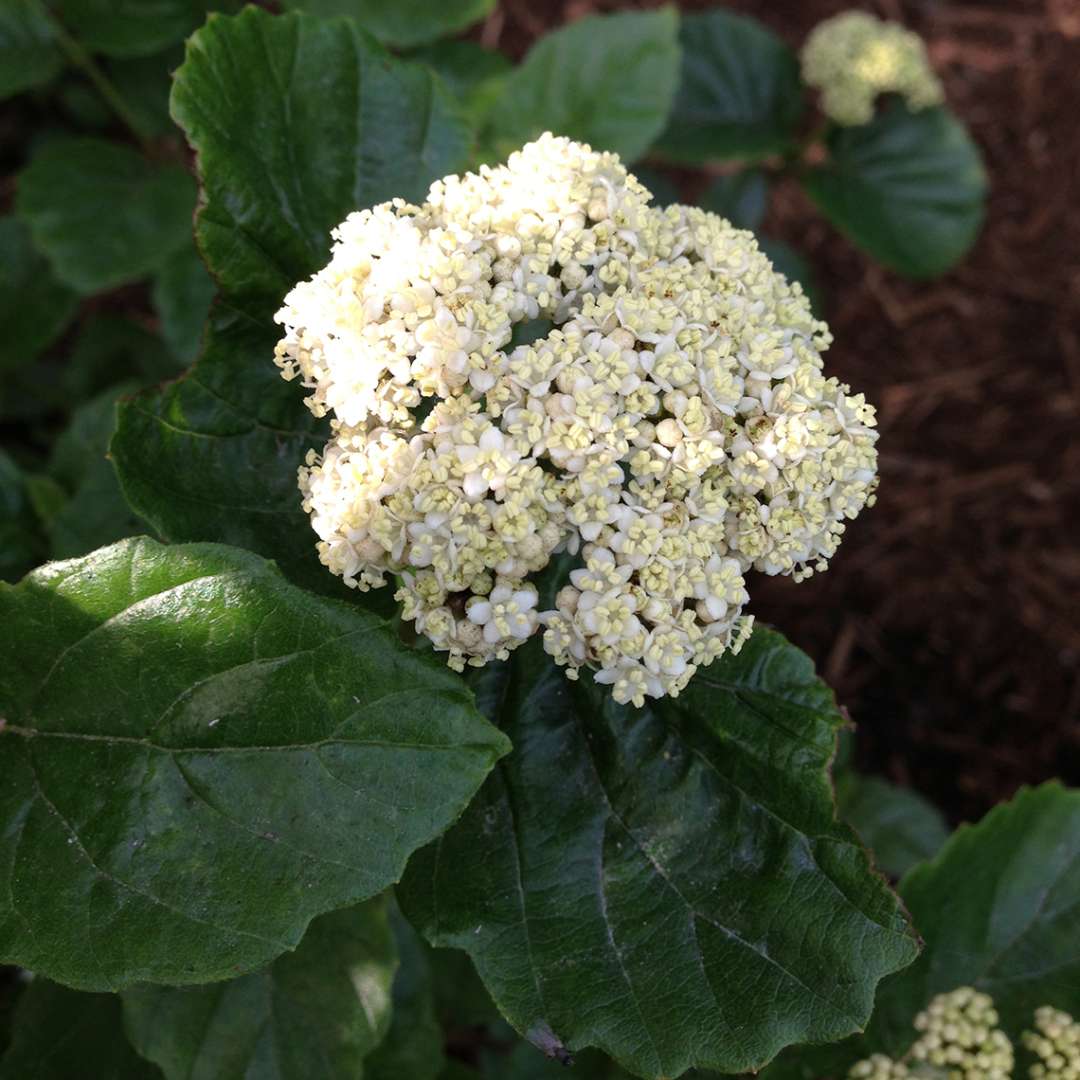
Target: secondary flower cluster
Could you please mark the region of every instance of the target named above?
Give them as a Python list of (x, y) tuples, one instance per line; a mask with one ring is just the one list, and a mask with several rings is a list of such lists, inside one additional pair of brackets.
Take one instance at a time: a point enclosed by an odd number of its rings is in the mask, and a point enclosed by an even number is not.
[(1029, 1069), (1032, 1080), (1080, 1080), (1080, 1023), (1067, 1013), (1044, 1005), (1035, 1011), (1035, 1032), (1026, 1032), (1023, 1036), (1024, 1045), (1038, 1056), (1039, 1061)]
[(1008, 1080), (1014, 1064), (1014, 1054), (1011, 1041), (997, 1026), (999, 1019), (992, 998), (969, 987), (961, 987), (951, 992), (936, 996), (925, 1010), (917, 1015), (913, 1026), (922, 1034), (911, 1048), (911, 1056), (916, 1060), (947, 1071), (950, 1080)]
[[(849, 1080), (902, 1080), (907, 1077), (946, 1077), (950, 1080), (1009, 1080), (1015, 1061), (1013, 1046), (1007, 1035), (998, 1027), (999, 1017), (991, 997), (970, 987), (961, 987), (937, 996), (915, 1017), (914, 1026), (919, 1036), (900, 1062), (879, 1053), (855, 1064), (848, 1072)], [(1069, 1014), (1044, 1005), (1035, 1011), (1035, 1030), (1022, 1033), (1023, 1044), (1039, 1058), (1028, 1070), (1031, 1080), (1080, 1080), (1080, 1025)]]
[[(291, 291), (276, 319), (286, 327), (275, 357), (285, 377), (301, 379), (314, 414), (333, 416), (333, 439), (300, 469), (300, 485), (324, 565), (361, 590), (396, 579), (405, 616), (459, 667), (502, 657), (542, 627), (545, 648), (573, 677), (588, 664), (621, 703), (680, 692), (698, 666), (741, 644), (748, 632), (746, 574), (750, 569), (802, 578), (827, 565), (849, 520), (874, 497), (876, 463), (874, 409), (821, 369), (829, 329), (813, 316), (801, 287), (775, 272), (751, 235), (713, 214), (687, 206), (651, 207), (649, 193), (611, 154), (547, 134), (512, 155), (506, 165), (435, 182), (422, 206), (395, 201), (350, 215), (336, 230), (330, 264)], [(539, 611), (535, 574), (564, 549), (581, 562), (548, 611)]]
[(903, 97), (911, 110), (916, 111), (939, 104), (944, 100), (943, 89), (931, 66), (922, 40), (915, 34), (896, 23), (882, 21), (864, 11), (849, 11), (825, 20), (814, 28), (801, 53), (803, 77), (807, 84), (821, 91), (823, 112), (838, 124), (855, 126), (872, 120), (875, 100), (881, 93), (896, 93)]

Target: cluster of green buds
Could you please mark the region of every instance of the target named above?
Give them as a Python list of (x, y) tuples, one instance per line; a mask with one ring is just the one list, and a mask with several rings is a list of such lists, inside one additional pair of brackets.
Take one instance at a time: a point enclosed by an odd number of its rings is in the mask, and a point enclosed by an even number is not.
[[(848, 1080), (902, 1080), (909, 1077), (925, 1077), (932, 1080), (1009, 1080), (1015, 1064), (1013, 1045), (999, 1025), (999, 1015), (991, 997), (969, 986), (935, 996), (913, 1022), (919, 1037), (899, 1060), (878, 1052), (856, 1063), (848, 1072)], [(1034, 1012), (1034, 1030), (1022, 1033), (1023, 1045), (1038, 1058), (1028, 1069), (1029, 1080), (1080, 1080), (1080, 1024), (1069, 1013), (1044, 1005)]]
[(948, 993), (937, 995), (915, 1019), (914, 1026), (922, 1034), (912, 1047), (910, 1053), (913, 1059), (947, 1071), (950, 1080), (1008, 1080), (1014, 1064), (1013, 1044), (998, 1026), (999, 1018), (992, 999), (970, 987), (961, 987)]
[(850, 1080), (901, 1080), (909, 1075), (907, 1067), (904, 1063), (895, 1061), (886, 1055), (878, 1053), (856, 1063), (850, 1070), (848, 1074)]
[(1080, 1023), (1067, 1013), (1044, 1005), (1035, 1011), (1035, 1032), (1024, 1032), (1022, 1043), (1040, 1059), (1029, 1070), (1032, 1080), (1080, 1080)]
[(866, 124), (873, 118), (874, 102), (881, 93), (894, 93), (902, 96), (910, 109), (916, 111), (940, 104), (944, 99), (942, 86), (931, 67), (924, 43), (917, 35), (896, 23), (886, 22), (862, 11), (849, 11), (824, 21), (814, 29), (803, 48), (801, 56), (803, 76), (807, 84), (821, 91), (823, 112), (831, 119), (844, 126)]

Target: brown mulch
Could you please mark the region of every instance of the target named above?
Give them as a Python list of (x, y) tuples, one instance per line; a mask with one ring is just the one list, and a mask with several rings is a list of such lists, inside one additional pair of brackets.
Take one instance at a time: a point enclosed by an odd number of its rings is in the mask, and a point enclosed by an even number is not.
[[(974, 819), (1024, 785), (1056, 776), (1080, 785), (1080, 481), (1080, 0), (984, 0), (977, 2), (880, 0), (862, 6), (912, 27), (926, 38), (952, 107), (967, 122), (984, 153), (992, 186), (986, 227), (965, 263), (936, 283), (910, 283), (876, 267), (827, 225), (792, 180), (776, 187), (765, 229), (807, 255), (826, 294), (826, 315), (836, 336), (829, 367), (880, 406), (882, 485), (877, 506), (854, 524), (829, 572), (804, 584), (758, 579), (751, 608), (812, 654), (857, 723), (860, 766), (921, 790), (957, 820)], [(587, 13), (652, 4), (597, 0), (503, 0), (477, 36), (517, 56), (542, 32)], [(796, 47), (816, 21), (854, 5), (844, 0), (735, 0), (725, 6), (758, 17)], [(712, 6), (691, 0), (686, 9)]]

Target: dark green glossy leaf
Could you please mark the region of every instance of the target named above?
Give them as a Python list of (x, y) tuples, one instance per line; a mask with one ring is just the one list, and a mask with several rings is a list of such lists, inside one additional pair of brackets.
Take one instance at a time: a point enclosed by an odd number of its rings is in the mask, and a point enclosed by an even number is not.
[(682, 64), (679, 88), (668, 125), (656, 148), (666, 157), (680, 162), (699, 163), (712, 159), (756, 160), (789, 148), (803, 111), (804, 102), (797, 57), (780, 39), (755, 20), (715, 8), (707, 12), (685, 16), (681, 26)]
[(807, 190), (833, 224), (854, 243), (891, 269), (918, 279), (942, 274), (963, 257), (976, 240), (985, 212), (986, 177), (978, 150), (962, 123), (943, 107), (911, 113), (897, 101), (865, 125), (833, 129), (828, 140), (829, 162), (808, 172), (802, 177)]
[(47, 556), (47, 546), (40, 522), (35, 512), (26, 477), (18, 466), (4, 451), (0, 450), (0, 580), (15, 581)]
[(17, 214), (29, 227), (36, 247), (47, 256), (58, 278), (81, 292), (95, 292), (133, 281), (151, 272), (189, 239), (196, 188), (190, 175), (177, 166), (153, 166), (132, 148), (92, 138), (55, 138), (43, 144), (19, 178), (16, 205)]
[(517, 1030), (550, 1054), (596, 1046), (642, 1077), (677, 1076), (694, 1064), (733, 1073), (759, 1067), (790, 1042), (837, 1039), (865, 1024), (879, 978), (911, 961), (917, 948), (897, 903), (847, 826), (836, 822), (828, 767), (842, 717), (805, 656), (772, 631), (759, 629), (743, 651), (698, 673), (684, 693), (640, 711), (619, 706), (589, 679), (573, 685), (534, 644), (516, 652), (506, 683), (486, 671), (477, 691), (480, 704), (498, 702), (499, 721), (516, 746), (456, 826), (411, 861), (399, 895), (408, 916), (432, 943), (468, 950), (499, 1008)]
[(197, 238), (206, 262), (225, 294), (263, 319), (273, 313), (291, 286), (320, 268), (328, 258), (331, 231), (350, 211), (396, 197), (422, 200), (432, 179), (457, 170), (466, 160), (472, 138), (455, 101), (423, 65), (395, 61), (354, 22), (294, 14), (275, 16), (250, 6), (234, 18), (215, 18), (189, 40), (185, 62), (173, 81), (172, 112), (198, 154), (205, 201), (197, 217)]
[(810, 301), (813, 313), (820, 318), (824, 316), (824, 298), (808, 261), (786, 243), (759, 235), (758, 242), (761, 250), (768, 256), (775, 270), (785, 275), (789, 281), (796, 281), (801, 284)]
[(160, 317), (162, 335), (179, 363), (190, 364), (198, 354), (203, 331), (215, 290), (214, 284), (194, 246), (188, 245), (178, 250), (162, 265), (155, 278), (152, 291), (153, 303)]
[(315, 555), (316, 537), (302, 508), (295, 475), (308, 449), (324, 444), (329, 433), (326, 421), (317, 421), (303, 405), (296, 386), (282, 379), (272, 360), (278, 330), (270, 320), (258, 322), (218, 302), (211, 317), (205, 349), (198, 363), (181, 379), (122, 403), (111, 451), (127, 501), (164, 537), (174, 541), (212, 540), (235, 544), (274, 558), (290, 575), (300, 564), (309, 568), (312, 579), (334, 580)]
[(114, 388), (85, 403), (74, 412), (71, 424), (56, 442), (50, 466), (51, 473), (70, 497), (50, 516), (47, 524), (51, 558), (66, 558), (83, 555), (96, 548), (145, 531), (145, 524), (133, 514), (124, 498), (114, 469), (107, 457), (108, 447), (115, 427), (117, 401), (120, 395), (135, 389), (131, 384)]
[(44, 258), (34, 250), (27, 228), (13, 217), (1, 217), (0, 222), (0, 325), (4, 326), (0, 340), (0, 371), (28, 365), (61, 334), (74, 315), (78, 302), (77, 295), (54, 278)]
[(5, 0), (0, 6), (0, 100), (47, 83), (58, 73), (63, 65), (62, 57), (56, 44), (52, 26), (41, 0)]
[(998, 806), (975, 825), (956, 830), (935, 858), (919, 865), (902, 880), (899, 890), (926, 945), (914, 965), (881, 983), (872, 1021), (865, 1034), (830, 1047), (792, 1049), (765, 1073), (766, 1080), (819, 1080), (823, 1077), (843, 1077), (851, 1064), (875, 1051), (897, 1056), (905, 1052), (916, 1036), (911, 1023), (934, 995), (968, 984), (993, 997), (1006, 1032), (1014, 1041), (1029, 1024), (1035, 1007), (1046, 1003), (1080, 1016), (1080, 792), (1049, 783), (1038, 788), (1022, 790), (1012, 801)]
[(627, 163), (643, 155), (665, 124), (679, 75), (678, 18), (674, 7), (646, 12), (630, 12), (588, 17), (541, 37), (508, 80), (491, 114), (491, 128), (487, 137), (503, 157), (545, 131), (586, 141), (596, 149), (618, 152)]
[(120, 1000), (113, 994), (86, 994), (37, 977), (21, 996), (16, 1013), (11, 1045), (0, 1060), (0, 1080), (161, 1080), (162, 1075), (156, 1067), (138, 1056), (124, 1036)]
[(429, 951), (395, 906), (391, 913), (391, 921), (399, 955), (399, 966), (393, 982), (393, 1006), (389, 1029), (385, 1037), (364, 1064), (364, 1080), (437, 1080), (446, 1064), (443, 1048), (443, 1032), (436, 1016), (432, 973), (429, 963)]
[(405, 649), (384, 621), (356, 607), (324, 600), (289, 585), (270, 564), (251, 554), (212, 544), (171, 548), (140, 538), (103, 549), (84, 559), (50, 564), (13, 587), (0, 586), (0, 621), (8, 630), (0, 644), (0, 774), (0, 962), (14, 962), (83, 989), (112, 989), (138, 982), (199, 983), (245, 974), (297, 945), (313, 916), (373, 896), (399, 877), (410, 852), (432, 839), (457, 817), (508, 743), (478, 715), (460, 679), (434, 661)]
[(428, 43), (462, 30), (486, 17), (495, 8), (495, 0), (348, 0), (285, 0), (284, 6), (322, 16), (347, 16), (353, 18), (366, 31), (388, 46), (407, 48)]
[(768, 179), (760, 169), (744, 169), (717, 178), (702, 195), (699, 202), (704, 209), (717, 213), (731, 221), (736, 227), (753, 231), (757, 229), (764, 217), (768, 199)]
[(161, 1067), (167, 1080), (311, 1080), (353, 1080), (370, 1076), (363, 1061), (385, 1035), (391, 1019), (391, 989), (397, 957), (384, 899), (314, 919), (296, 951), (284, 954), (264, 970), (236, 979), (194, 988), (141, 986), (122, 993), (126, 1029), (139, 1054)]
[(235, 10), (241, 6), (241, 0), (56, 0), (60, 14), (66, 26), (90, 50), (118, 57), (140, 57), (154, 53), (183, 39), (201, 24), (210, 10)]
[(932, 857), (938, 852), (948, 837), (948, 828), (940, 812), (915, 791), (899, 787), (879, 778), (850, 773), (837, 779), (838, 806), (841, 817), (853, 827), (870, 850), (878, 867), (893, 878), (900, 878), (916, 864)]
[(470, 118), (477, 122), (488, 114), (502, 91), (505, 78), (513, 68), (511, 61), (504, 55), (467, 40), (454, 40), (428, 46), (410, 53), (412, 59), (421, 61), (433, 69), (462, 104)]

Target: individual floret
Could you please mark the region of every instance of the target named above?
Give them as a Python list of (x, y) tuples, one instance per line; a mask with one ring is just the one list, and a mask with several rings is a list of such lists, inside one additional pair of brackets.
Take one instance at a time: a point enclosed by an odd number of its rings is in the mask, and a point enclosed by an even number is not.
[(886, 22), (862, 11), (849, 11), (823, 21), (813, 30), (801, 53), (803, 79), (821, 92), (822, 109), (829, 118), (842, 125), (856, 125), (868, 123), (873, 117), (875, 99), (882, 93), (895, 93), (901, 96), (913, 112), (940, 104), (944, 99), (943, 89), (929, 62), (924, 43), (917, 35), (896, 23)]

